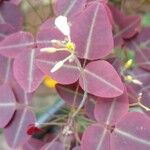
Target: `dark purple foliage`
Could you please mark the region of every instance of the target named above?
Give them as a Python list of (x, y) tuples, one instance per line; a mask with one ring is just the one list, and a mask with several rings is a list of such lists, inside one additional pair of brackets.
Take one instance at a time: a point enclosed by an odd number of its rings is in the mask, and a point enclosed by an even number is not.
[[(98, 61), (94, 61), (90, 63), (85, 67), (84, 72), (84, 77), (86, 81), (87, 85), (86, 84), (86, 89), (84, 89), (84, 84), (82, 80), (82, 78), (80, 78), (80, 84), (83, 89), (92, 94), (101, 97), (109, 98), (112, 97), (116, 97), (122, 94), (124, 90), (124, 87), (121, 81), (119, 76), (115, 70), (112, 66), (112, 65), (105, 61), (100, 60)], [(110, 73), (111, 71), (111, 75)], [(99, 90), (100, 89), (102, 90)]]
[(62, 143), (55, 141), (57, 142), (53, 141), (55, 142), (51, 141), (53, 142), (47, 144), (40, 149), (41, 150), (65, 150), (63, 143)]
[(58, 17), (58, 15), (62, 15), (66, 16), (70, 18), (71, 17), (73, 17), (80, 13), (85, 7), (86, 3), (86, 0), (79, 0), (81, 1), (75, 0), (67, 0), (63, 1), (61, 0), (57, 0), (54, 6), (55, 13)]
[[(141, 28), (141, 18), (137, 15), (127, 15), (114, 5), (110, 4), (107, 0), (60, 0), (54, 1), (53, 7), (54, 11), (54, 15), (43, 22), (40, 26), (35, 36), (31, 33), (27, 31), (23, 31), (23, 17), (19, 4), (22, 0), (12, 0), (8, 1), (1, 1), (0, 6), (0, 116), (0, 128), (2, 128), (7, 142), (11, 149), (16, 149), (21, 148), (24, 150), (65, 150), (69, 144), (71, 150), (150, 150), (150, 86), (150, 27)], [(48, 75), (57, 82), (55, 89), (59, 96), (66, 104), (63, 108), (70, 108), (59, 118), (61, 121), (52, 126), (47, 123), (56, 122), (48, 116), (46, 124), (37, 124), (32, 106), (33, 93), (37, 91), (43, 80)], [(67, 17), (70, 29), (70, 42), (68, 37), (62, 34), (55, 24), (55, 19), (61, 15)], [(58, 62), (66, 59), (72, 53), (75, 59), (67, 61), (55, 72), (50, 71)], [(129, 52), (133, 53), (134, 65), (126, 68), (124, 64), (129, 60)], [(40, 51), (44, 48), (54, 48), (62, 50), (51, 53)], [(36, 139), (41, 132), (43, 137)], [(74, 48), (68, 46), (72, 41)], [(121, 56), (115, 53), (121, 51)], [(46, 112), (44, 117), (51, 114)], [(136, 107), (133, 113), (132, 107)], [(125, 78), (130, 75), (129, 80)], [(63, 119), (63, 115), (68, 116)], [(141, 112), (136, 111), (140, 108)], [(54, 40), (58, 42), (54, 44)], [(51, 108), (52, 111), (56, 108)], [(132, 81), (135, 79), (136, 83)]]
[(93, 150), (91, 149), (96, 150), (100, 150), (98, 149), (105, 150), (109, 150), (110, 148), (110, 134), (104, 127), (99, 124), (92, 124), (91, 126), (86, 129), (83, 135), (81, 145), (81, 150)]
[(8, 23), (9, 24), (13, 26), (16, 32), (17, 31), (18, 31), (22, 29), (22, 24), (23, 20), (22, 22), (23, 19), (22, 14), (18, 6), (15, 5), (9, 2), (4, 2), (4, 4), (3, 2), (1, 6), (0, 4), (0, 24)]
[[(3, 128), (8, 124), (12, 117), (16, 109), (16, 102), (15, 97), (12, 91), (9, 87), (10, 86), (4, 85), (3, 84), (0, 88), (0, 94), (1, 92), (0, 99), (0, 114), (2, 114), (1, 118), (0, 119), (0, 128)], [(6, 92), (7, 90), (7, 94)]]
[(132, 149), (141, 150), (148, 150), (150, 146), (150, 141), (149, 143), (150, 135), (150, 130), (149, 126), (150, 120), (144, 115), (140, 113), (139, 113), (131, 112), (133, 113), (129, 113), (117, 123), (115, 128), (111, 136), (111, 145), (112, 149), (117, 149), (128, 150)]
[(108, 125), (111, 124), (109, 125), (114, 125), (116, 122), (117, 121), (128, 112), (129, 106), (128, 98), (127, 96), (127, 92), (124, 92), (124, 94), (116, 98), (110, 99), (98, 98), (96, 99), (97, 101), (94, 111), (95, 117), (98, 122), (104, 123)]
[[(77, 16), (77, 18), (73, 21), (71, 29), (72, 30), (71, 35), (72, 39), (75, 43), (78, 56), (81, 58), (93, 60), (96, 59), (103, 58), (112, 52), (113, 45), (112, 28), (112, 27), (109, 21), (109, 17), (107, 13), (107, 10), (104, 4), (103, 3), (95, 2), (94, 2), (89, 5), (88, 6), (81, 14)], [(79, 37), (81, 38), (79, 41)]]

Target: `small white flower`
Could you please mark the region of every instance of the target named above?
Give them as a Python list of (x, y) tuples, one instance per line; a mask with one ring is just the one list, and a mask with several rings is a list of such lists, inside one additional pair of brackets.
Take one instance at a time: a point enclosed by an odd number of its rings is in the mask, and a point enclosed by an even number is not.
[(58, 29), (66, 36), (64, 41), (60, 41), (55, 39), (51, 40), (51, 45), (55, 47), (50, 47), (42, 48), (39, 50), (42, 52), (54, 53), (58, 51), (67, 51), (71, 54), (62, 60), (57, 62), (51, 70), (51, 73), (53, 73), (58, 70), (63, 66), (66, 61), (70, 62), (70, 63), (74, 61), (75, 59), (75, 51), (74, 53), (75, 48), (75, 44), (71, 41), (70, 34), (70, 27), (67, 21), (67, 17), (63, 16), (58, 16), (55, 20), (55, 24)]
[(70, 27), (67, 20), (67, 17), (63, 16), (58, 16), (55, 20), (55, 24), (58, 29), (66, 36), (67, 36), (69, 40), (71, 40), (70, 37)]

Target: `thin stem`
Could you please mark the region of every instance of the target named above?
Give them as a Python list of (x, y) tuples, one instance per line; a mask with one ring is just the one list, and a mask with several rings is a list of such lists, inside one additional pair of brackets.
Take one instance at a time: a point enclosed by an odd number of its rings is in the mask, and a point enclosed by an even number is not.
[(83, 81), (83, 86), (84, 92), (82, 100), (76, 111), (73, 113), (71, 117), (74, 118), (79, 112), (83, 106), (87, 98), (87, 90), (86, 92), (87, 86), (87, 81), (85, 79), (84, 72), (82, 67), (77, 57), (75, 57), (75, 60), (77, 65), (80, 69), (81, 73), (81, 77)]
[(75, 130), (75, 137), (78, 143), (81, 144), (80, 136), (79, 135), (78, 130), (78, 126), (76, 124), (74, 128)]
[(128, 107), (134, 107), (139, 106), (139, 103), (133, 103), (128, 105), (130, 106)]
[(139, 106), (147, 111), (150, 111), (150, 108), (147, 107), (141, 103), (139, 103)]
[(38, 128), (40, 125), (40, 127), (53, 125), (62, 126), (66, 124), (64, 123), (54, 122), (51, 122), (47, 123), (41, 123), (39, 124), (37, 123)]
[(140, 102), (136, 102), (138, 103), (129, 104), (129, 107), (137, 107), (138, 106), (142, 108), (147, 111), (150, 111), (150, 108), (145, 106), (145, 105)]
[[(78, 113), (79, 113), (85, 102), (87, 98), (87, 90), (86, 92), (87, 87), (86, 84), (87, 86), (86, 82), (87, 83), (84, 77), (84, 72), (79, 60), (78, 59), (75, 55), (75, 61), (77, 65), (80, 69), (81, 73), (81, 77), (83, 81), (83, 85), (84, 91), (83, 97), (81, 101), (81, 102), (76, 110), (68, 119), (66, 126), (65, 126), (63, 131), (67, 129), (69, 133), (70, 132), (72, 131), (72, 128), (71, 130), (74, 120), (74, 119)], [(63, 134), (65, 134), (65, 136), (65, 138), (68, 133), (67, 132)]]

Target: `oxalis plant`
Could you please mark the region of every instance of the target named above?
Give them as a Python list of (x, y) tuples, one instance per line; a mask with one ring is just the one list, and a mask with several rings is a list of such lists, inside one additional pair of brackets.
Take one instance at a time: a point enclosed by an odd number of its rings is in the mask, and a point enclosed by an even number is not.
[[(0, 127), (4, 136), (9, 149), (24, 150), (150, 150), (150, 49), (150, 27), (143, 25), (142, 16), (136, 15), (127, 15), (122, 9), (127, 0), (118, 1), (96, 0), (67, 0), (41, 1), (13, 0), (7, 1), (3, 0), (0, 4)], [(42, 20), (35, 34), (26, 28), (25, 14), (24, 7), (26, 1), (36, 14), (38, 19), (41, 15), (38, 10), (38, 6), (47, 6), (53, 11), (52, 16)], [(55, 90), (59, 97), (57, 101), (50, 98), (49, 101), (55, 101), (48, 110), (37, 108), (33, 105), (36, 98), (40, 99), (41, 105), (44, 96), (39, 98), (38, 95), (39, 89), (45, 90), (44, 86), (48, 86), (50, 96)], [(147, 5), (150, 5), (149, 1), (141, 1)]]

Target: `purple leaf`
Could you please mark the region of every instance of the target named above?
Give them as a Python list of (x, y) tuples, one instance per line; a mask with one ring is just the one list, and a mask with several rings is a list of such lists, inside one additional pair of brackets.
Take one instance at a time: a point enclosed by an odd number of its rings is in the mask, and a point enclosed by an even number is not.
[[(43, 23), (42, 24), (40, 27), (40, 30), (45, 30), (46, 29), (51, 30), (51, 28), (52, 28), (56, 25), (54, 24), (55, 20), (55, 17), (51, 17), (53, 18), (50, 18)], [(48, 38), (49, 38), (49, 37), (48, 36)]]
[(68, 17), (72, 17), (78, 14), (84, 9), (86, 4), (86, 0), (79, 0), (81, 1), (77, 0), (57, 0), (54, 6), (56, 15), (58, 16), (59, 15), (67, 16)]
[(33, 92), (39, 86), (43, 79), (44, 75), (38, 67), (36, 67), (35, 62), (35, 58), (38, 52), (38, 49), (31, 49), (33, 50), (24, 51), (19, 55), (16, 58), (14, 62), (14, 75), (17, 81), (23, 89), (27, 92)]
[(8, 85), (4, 84), (5, 85), (0, 86), (0, 111), (1, 116), (0, 119), (0, 128), (3, 128), (8, 124), (12, 117), (16, 109), (16, 102), (15, 97), (12, 91)]
[(63, 143), (57, 142), (58, 141), (54, 142), (53, 141), (49, 143), (42, 147), (40, 150), (65, 150)]
[(124, 93), (124, 94), (116, 98), (107, 99), (105, 98), (97, 98), (97, 103), (96, 103), (94, 112), (96, 120), (99, 122), (104, 123), (108, 125), (115, 125), (116, 121), (117, 121), (121, 118), (127, 113), (129, 108), (129, 104), (126, 90)]
[(14, 82), (13, 74), (12, 69), (13, 63), (13, 59), (12, 58), (8, 58), (4, 56), (0, 55), (0, 79), (2, 82), (3, 83), (7, 83), (12, 84), (12, 82)]
[[(141, 100), (142, 104), (143, 104), (149, 108), (150, 108), (150, 85), (143, 87), (140, 92), (142, 93), (142, 99)], [(150, 82), (149, 81), (149, 83), (150, 83)]]
[(90, 126), (84, 131), (83, 137), (82, 135), (81, 146), (81, 150), (110, 150), (110, 135), (108, 131), (100, 125), (98, 124), (94, 124)]
[(150, 40), (149, 42), (150, 36), (150, 27), (144, 27), (142, 31), (137, 35), (139, 36), (137, 36), (133, 39), (132, 40), (127, 42), (127, 46), (131, 49), (136, 51), (134, 52), (138, 51), (137, 52), (141, 50), (141, 49), (150, 48)]
[(150, 71), (150, 48), (144, 48), (146, 49), (141, 49), (136, 52), (136, 57), (137, 63), (140, 67), (149, 71)]
[(11, 3), (18, 5), (22, 0), (10, 0)]
[(150, 40), (149, 42), (150, 34), (150, 27), (147, 27), (143, 28), (143, 29), (140, 33), (135, 40), (135, 41), (140, 47), (140, 43), (143, 48), (150, 48)]
[(128, 16), (124, 18), (122, 22), (121, 28), (122, 32), (121, 30), (122, 34), (122, 37), (125, 39), (129, 39), (133, 37), (138, 33), (140, 32), (141, 28), (140, 24), (141, 22), (141, 18), (138, 16)]
[(45, 142), (42, 141), (37, 139), (31, 138), (23, 145), (23, 150), (40, 150), (41, 147), (44, 146)]
[(62, 41), (64, 40), (64, 36), (58, 29), (54, 28), (50, 29), (46, 28), (47, 29), (43, 29), (38, 32), (36, 40), (38, 48), (51, 47), (52, 47), (51, 44), (51, 42), (49, 41), (54, 40), (58, 40)]
[(15, 82), (12, 87), (13, 92), (15, 96), (17, 102), (19, 102), (21, 104), (30, 105), (31, 104), (32, 96), (33, 98), (33, 93), (28, 93), (22, 89), (18, 83), (16, 82)]
[[(58, 84), (56, 85), (56, 89), (59, 95), (66, 103), (72, 107), (78, 107), (81, 102), (83, 98), (84, 92), (79, 85), (77, 81), (76, 83), (74, 83), (70, 85), (64, 85)], [(95, 102), (93, 98), (93, 96), (88, 95), (88, 98), (87, 96), (85, 104), (84, 106), (85, 112), (87, 116), (94, 120), (94, 110)]]
[(136, 91), (132, 86), (133, 85), (127, 84), (126, 85), (126, 86), (128, 94), (129, 103), (131, 104), (139, 102), (138, 101), (138, 98), (137, 100), (138, 95)]
[(124, 87), (119, 76), (115, 70), (112, 65), (105, 61), (99, 60), (100, 61), (95, 61), (90, 63), (85, 67), (84, 72), (84, 77), (86, 81), (86, 89), (84, 89), (84, 84), (82, 80), (82, 78), (80, 78), (80, 84), (82, 88), (91, 94), (92, 94), (96, 96), (108, 98), (116, 97), (121, 95), (122, 93), (123, 95)]
[(84, 107), (85, 111), (85, 113), (90, 119), (95, 120), (94, 114), (95, 102), (95, 98), (94, 100), (93, 96), (89, 96), (89, 98), (85, 103)]
[(0, 43), (0, 54), (1, 54), (8, 57), (13, 58), (17, 56), (18, 54), (24, 50), (28, 51), (29, 50), (34, 46), (34, 41), (33, 37), (31, 33), (25, 32), (20, 31), (20, 32), (15, 33), (8, 36), (1, 42)]
[(132, 113), (129, 113), (117, 123), (116, 127), (111, 135), (111, 145), (112, 149), (117, 150), (138, 150), (149, 150), (150, 146), (150, 140), (149, 142), (150, 136), (150, 126), (149, 128), (150, 123), (150, 119), (146, 116), (143, 114), (135, 112), (130, 112)]
[(121, 36), (121, 38), (125, 39), (129, 39), (133, 37), (138, 33), (140, 32), (141, 27), (140, 22), (141, 24), (141, 20), (140, 16), (126, 16), (116, 7), (112, 5), (109, 5), (109, 7), (112, 13), (114, 21), (114, 27), (117, 26), (118, 26), (119, 30), (118, 34), (117, 32), (114, 39), (117, 40), (115, 39)]
[(2, 40), (8, 35), (14, 32), (14, 28), (9, 24), (0, 24), (0, 42)]
[(78, 82), (70, 85), (64, 85), (58, 84), (56, 85), (56, 89), (60, 97), (68, 104), (72, 106), (76, 106), (77, 107), (80, 103), (82, 100), (84, 92), (79, 85)]
[(118, 26), (121, 26), (122, 24), (122, 20), (125, 16), (118, 8), (113, 5), (109, 4), (108, 5), (109, 9), (110, 8), (113, 18), (113, 22), (116, 23), (117, 23)]
[(24, 110), (17, 110), (17, 111), (11, 123), (4, 129), (4, 133), (8, 144), (11, 148), (18, 148), (18, 147), (23, 145), (30, 137), (26, 132), (27, 132), (27, 129), (30, 124), (34, 124), (35, 122), (35, 118), (34, 114), (31, 111), (26, 108), (22, 109)]
[(22, 14), (18, 7), (17, 6), (13, 4), (8, 2), (4, 2), (1, 6), (0, 4), (0, 21), (1, 25), (3, 23), (8, 23), (14, 27), (16, 31), (17, 31), (21, 30), (22, 26), (23, 19)]
[(102, 58), (106, 56), (112, 52), (113, 46), (112, 28), (108, 15), (107, 10), (104, 4), (97, 2), (93, 2), (76, 18), (72, 24), (71, 30), (71, 34), (72, 40), (75, 44), (76, 46), (77, 55), (81, 58), (93, 60), (94, 59)]
[(52, 73), (50, 72), (51, 70), (57, 62), (65, 59), (69, 54), (68, 52), (57, 52), (54, 54), (48, 54), (46, 53), (41, 55), (37, 57), (36, 62), (37, 66), (46, 74), (44, 75), (48, 75), (50, 76), (59, 83), (62, 84), (70, 84), (76, 82), (78, 80), (80, 73), (79, 69), (76, 64), (75, 62), (69, 63), (71, 62), (66, 62), (60, 69)]
[(13, 64), (14, 60), (11, 58), (7, 58), (3, 56), (0, 55), (0, 78), (2, 83), (6, 83), (9, 84), (9, 85), (12, 89), (14, 94), (17, 101), (17, 102), (26, 104), (30, 104), (28, 103), (30, 102), (32, 97), (32, 93), (27, 93), (19, 86), (14, 77), (13, 72)]
[(72, 149), (73, 150), (81, 150), (80, 146), (77, 146)]

